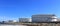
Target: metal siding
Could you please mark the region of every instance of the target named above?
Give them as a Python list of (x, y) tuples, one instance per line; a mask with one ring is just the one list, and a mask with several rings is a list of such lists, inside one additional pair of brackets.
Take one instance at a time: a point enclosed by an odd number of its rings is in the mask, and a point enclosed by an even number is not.
[(32, 18), (32, 22), (49, 22), (50, 21), (51, 22), (56, 20), (56, 17), (51, 15), (50, 16), (48, 15), (44, 16), (46, 15), (39, 16), (41, 15), (36, 15), (34, 16), (33, 14)]

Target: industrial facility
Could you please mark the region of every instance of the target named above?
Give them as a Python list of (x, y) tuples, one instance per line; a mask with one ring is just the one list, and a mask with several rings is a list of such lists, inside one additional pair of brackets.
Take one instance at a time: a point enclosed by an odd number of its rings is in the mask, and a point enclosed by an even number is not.
[[(37, 15), (32, 15), (32, 18), (21, 18), (17, 19), (20, 21), (12, 20), (11, 20), (6, 21), (8, 22), (4, 21), (1, 23), (0, 21), (0, 26), (56, 26), (60, 26), (60, 20), (56, 18), (58, 17), (57, 16), (53, 14), (35, 14)], [(1, 24), (2, 24), (3, 25), (1, 25)]]
[(19, 18), (19, 22), (31, 22), (31, 18)]
[(53, 14), (38, 14), (36, 15), (32, 15), (32, 22), (53, 22), (57, 21), (57, 16)]

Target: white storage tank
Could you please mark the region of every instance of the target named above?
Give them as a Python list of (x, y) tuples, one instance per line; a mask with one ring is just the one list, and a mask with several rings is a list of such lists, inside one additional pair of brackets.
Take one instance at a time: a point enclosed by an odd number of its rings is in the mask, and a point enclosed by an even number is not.
[(38, 14), (36, 15), (32, 15), (32, 22), (52, 22), (57, 21), (57, 17), (53, 14)]

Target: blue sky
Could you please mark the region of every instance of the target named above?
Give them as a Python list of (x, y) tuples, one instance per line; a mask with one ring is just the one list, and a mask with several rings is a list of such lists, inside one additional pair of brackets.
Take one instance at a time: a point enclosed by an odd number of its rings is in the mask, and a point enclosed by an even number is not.
[(60, 15), (60, 0), (0, 0), (0, 20), (6, 20), (13, 19), (11, 20), (17, 19), (21, 17), (25, 17), (29, 18), (34, 14), (56, 14), (58, 17), (59, 19)]

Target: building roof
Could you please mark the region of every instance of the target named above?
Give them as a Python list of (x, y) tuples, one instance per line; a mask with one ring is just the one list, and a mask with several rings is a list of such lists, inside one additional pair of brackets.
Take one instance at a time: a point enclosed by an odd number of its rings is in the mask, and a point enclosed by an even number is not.
[(34, 16), (55, 16), (55, 14), (34, 14), (36, 15), (31, 15)]

